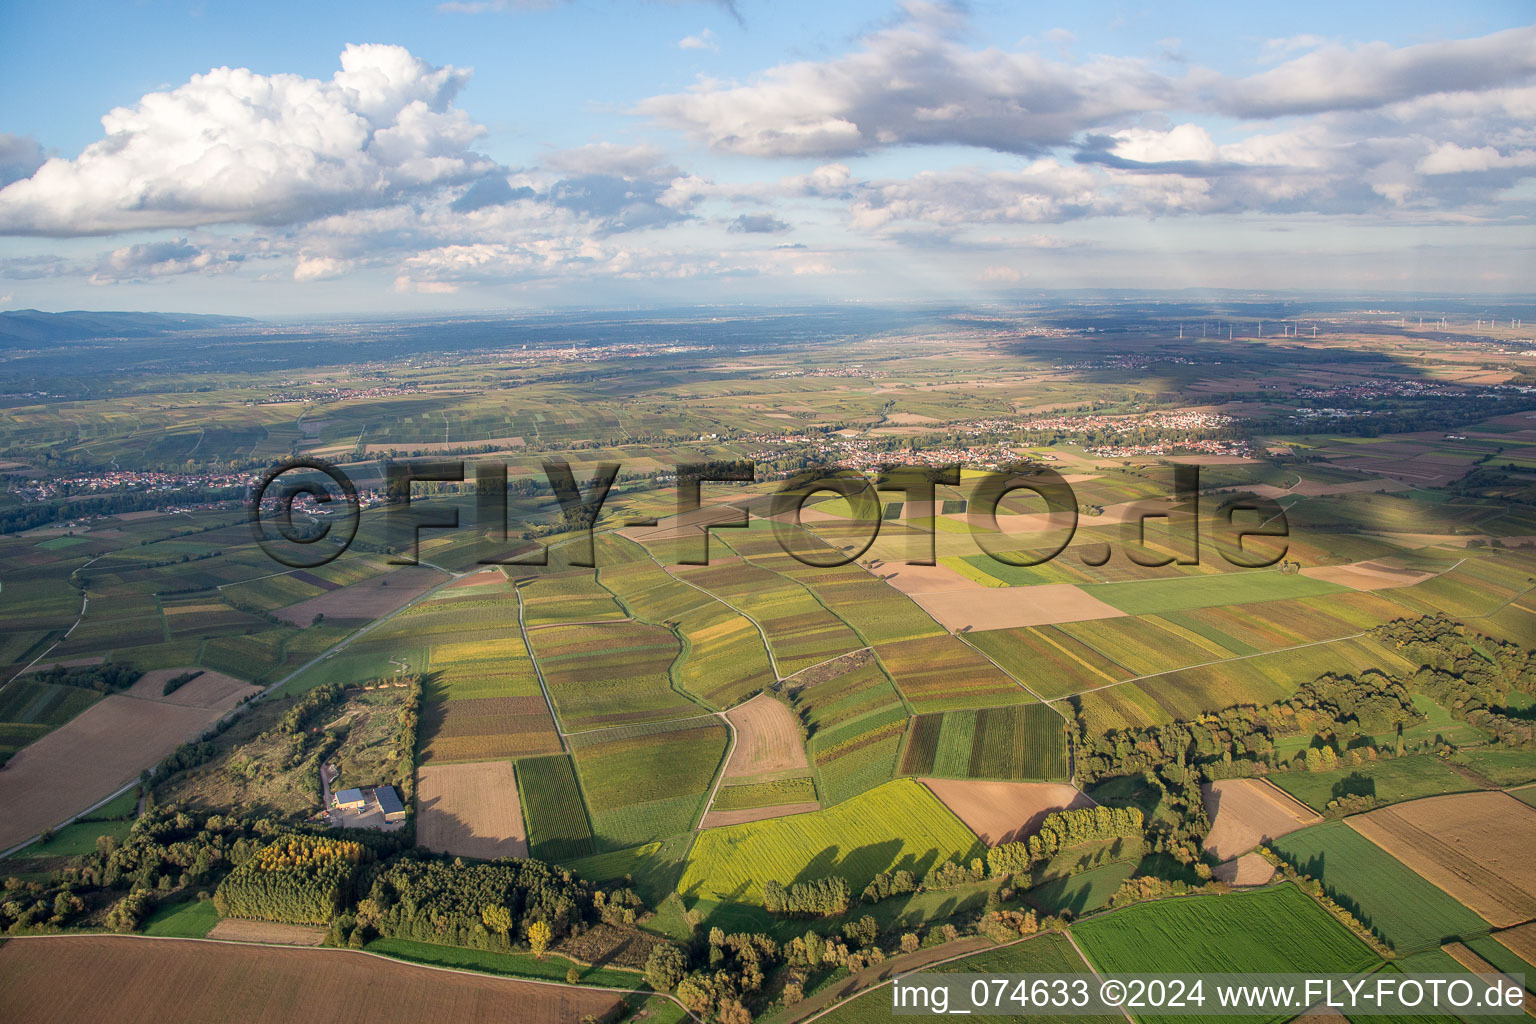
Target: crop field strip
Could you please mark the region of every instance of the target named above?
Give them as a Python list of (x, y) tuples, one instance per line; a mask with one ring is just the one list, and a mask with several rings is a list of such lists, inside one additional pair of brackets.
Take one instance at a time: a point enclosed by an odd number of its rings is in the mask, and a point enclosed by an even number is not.
[(714, 707), (729, 707), (775, 679), (762, 636), (753, 622), (708, 593), (680, 581), (654, 561), (644, 548), (615, 534), (603, 534), (598, 541), (598, 580), (639, 620), (653, 624), (673, 623), (685, 649), (673, 672), (678, 685)]
[(898, 780), (864, 793), (843, 804), (815, 812), (708, 830), (696, 839), (677, 889), (685, 895), (760, 902), (762, 882), (775, 879), (784, 884), (831, 874), (840, 874), (859, 890), (879, 871), (905, 868), (920, 874), (945, 859), (969, 859), (981, 847), (976, 837), (927, 790), (912, 780)]
[(914, 718), (899, 770), (904, 775), (1018, 781), (1056, 781), (1067, 776), (1067, 746), (1066, 723), (1059, 714), (1042, 704), (1025, 705), (923, 714)]
[(515, 767), (521, 808), (527, 827), (529, 852), (534, 858), (559, 863), (591, 855), (596, 851), (591, 826), (570, 755), (558, 754), (520, 760)]
[(599, 850), (611, 850), (653, 841), (686, 832), (694, 826), (726, 753), (729, 736), (725, 724), (714, 715), (674, 721), (633, 725), (569, 735), (568, 740)]
[(1332, 821), (1294, 832), (1270, 843), (1271, 848), (1299, 871), (1318, 879), (1329, 894), (1396, 951), (1404, 954), (1435, 948), (1452, 939), (1466, 940), (1489, 932), (1487, 923), (1434, 885), (1406, 867), (1341, 821)]
[(570, 732), (610, 725), (687, 717), (698, 713), (700, 705), (672, 687), (671, 667), (680, 654), (678, 639), (666, 628), (626, 619), (613, 622), (548, 626), (528, 631), (534, 654), (564, 731)]
[(1029, 703), (1035, 699), (1030, 692), (958, 636), (947, 635), (876, 645), (874, 652), (887, 673), (916, 712), (925, 712), (1013, 703)]
[[(1370, 969), (1380, 962), (1370, 948), (1294, 885), (1287, 883), (1253, 892), (1155, 901), (1099, 915), (1073, 925), (1070, 931), (1094, 967), (1106, 973), (1170, 974), (1175, 973), (1351, 973)], [(1217, 1020), (1221, 1018), (1140, 1014), (1137, 1018), (1143, 1022)], [(1259, 1018), (1277, 1024), (1290, 1014)]]

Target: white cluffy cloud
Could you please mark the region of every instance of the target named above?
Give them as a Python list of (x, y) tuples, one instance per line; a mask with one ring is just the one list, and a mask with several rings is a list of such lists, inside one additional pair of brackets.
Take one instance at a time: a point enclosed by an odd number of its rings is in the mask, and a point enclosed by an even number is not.
[(691, 50), (709, 50), (718, 52), (719, 48), (718, 41), (713, 31), (707, 28), (696, 35), (686, 36), (677, 43), (678, 49)]
[(340, 56), (341, 69), (328, 82), (289, 74), (261, 75), (244, 68), (216, 68), (170, 91), (147, 94), (135, 106), (116, 108), (102, 118), (105, 136), (74, 159), (50, 158), (30, 176), (0, 189), (0, 233), (55, 236), (106, 234), (129, 230), (189, 227), (228, 222), (287, 224), (334, 212), (389, 203), (415, 192), (466, 180), (494, 166), (469, 148), (484, 130), (451, 104), (470, 72), (450, 66), (434, 68), (397, 45), (351, 45)]

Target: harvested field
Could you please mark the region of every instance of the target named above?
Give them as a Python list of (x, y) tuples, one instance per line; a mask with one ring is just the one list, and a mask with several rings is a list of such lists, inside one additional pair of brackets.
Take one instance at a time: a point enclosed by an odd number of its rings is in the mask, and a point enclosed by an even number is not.
[(998, 629), (1117, 617), (1126, 614), (1071, 584), (1044, 584), (1035, 586), (994, 588), (917, 594), (912, 598), (941, 624), (952, 631)]
[(1261, 844), (1321, 821), (1320, 816), (1279, 789), (1260, 779), (1233, 779), (1202, 785), (1204, 804), (1213, 826), (1204, 841), (1204, 849), (1222, 861), (1251, 850)]
[(1498, 928), (1536, 919), (1536, 860), (1529, 855), (1536, 842), (1536, 810), (1502, 792), (1482, 791), (1416, 800), (1344, 819), (1351, 827)]
[(341, 1018), (380, 1024), (415, 1024), (428, 1019), (505, 1024), (546, 1024), (553, 1021), (577, 1021), (588, 1014), (603, 1015), (616, 1005), (620, 995), (572, 986), (543, 984), (420, 967), (348, 950), (288, 949), (197, 941), (105, 936), (63, 936), (10, 941), (0, 948), (0, 1018), (42, 1024), (111, 1019), (122, 1024), (163, 1024), (168, 1021), (225, 1020), (279, 1024), (328, 1024)]
[(287, 924), (233, 918), (223, 918), (207, 933), (206, 938), (235, 942), (317, 947), (323, 943), (327, 931), (324, 927)]
[(417, 830), (418, 844), (432, 851), (483, 859), (528, 856), (528, 845), (513, 765), (505, 760), (465, 764), (425, 766), (418, 770), (418, 809)]
[(988, 589), (981, 584), (964, 576), (941, 564), (932, 566), (910, 565), (903, 562), (888, 562), (877, 559), (865, 562), (866, 567), (894, 588), (910, 596), (957, 591), (972, 592)]
[[(93, 805), (135, 778), (188, 740), (194, 739), (225, 713), (228, 706), (198, 707), (115, 694), (106, 697), (56, 729), (16, 753), (0, 773), (0, 803), (7, 811), (0, 819), (0, 849), (7, 848)], [(192, 689), (201, 678), (185, 687)]]
[(1274, 876), (1276, 869), (1271, 863), (1255, 852), (1251, 852), (1225, 862), (1212, 869), (1212, 877), (1216, 880), (1238, 887), (1262, 886), (1268, 884)]
[(447, 585), (446, 589), (450, 590), (496, 584), (505, 584), (509, 582), (507, 576), (498, 569), (489, 569), (465, 574)]
[(1094, 801), (1074, 786), (1064, 784), (982, 781), (924, 778), (921, 782), (927, 787), (984, 842), (991, 846), (1021, 840), (1035, 833), (1048, 815), (1055, 811), (1094, 806)]
[(1528, 963), (1536, 963), (1536, 923), (1531, 923), (1495, 933), (1493, 937), (1512, 952)]
[(329, 619), (375, 619), (395, 611), (432, 587), (450, 578), (444, 572), (425, 566), (405, 566), (383, 575), (365, 580), (273, 611), (274, 615), (296, 626), (307, 627), (318, 613)]
[(1337, 584), (1361, 591), (1372, 591), (1391, 588), (1410, 586), (1431, 578), (1435, 574), (1396, 568), (1375, 562), (1363, 562), (1347, 565), (1303, 568), (1299, 573), (1304, 576)]
[(734, 825), (820, 810), (820, 804), (813, 802), (754, 808), (748, 808), (733, 810), (711, 811), (704, 816), (700, 825), (701, 830), (730, 825)]
[[(138, 681), (124, 693), (128, 697), (187, 707), (228, 710), (238, 704), (241, 699), (259, 691), (249, 683), (212, 670), (202, 670), (191, 667), (150, 670), (144, 673)], [(162, 691), (167, 680), (188, 672), (201, 672), (196, 678), (180, 686), (167, 696)]]
[(786, 704), (766, 694), (761, 694), (725, 714), (737, 732), (736, 742), (725, 772), (726, 778), (739, 778), (774, 772), (809, 769), (798, 720)]

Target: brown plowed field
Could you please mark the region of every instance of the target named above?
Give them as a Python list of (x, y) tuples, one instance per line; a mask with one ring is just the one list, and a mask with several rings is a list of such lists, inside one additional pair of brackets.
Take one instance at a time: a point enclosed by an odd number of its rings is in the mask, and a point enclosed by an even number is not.
[(375, 619), (395, 611), (425, 591), (449, 578), (444, 572), (425, 566), (406, 566), (380, 576), (359, 582), (274, 611), (274, 615), (297, 626), (308, 626), (316, 614), (322, 614), (328, 619)]
[(964, 629), (987, 630), (1080, 621), (1121, 616), (1126, 614), (1071, 584), (1045, 584), (1032, 586), (937, 592), (914, 594), (913, 599), (941, 624), (952, 631)]
[(1075, 787), (1064, 784), (985, 781), (924, 778), (920, 780), (984, 842), (992, 846), (1025, 838), (1037, 831), (1048, 815), (1053, 811), (1096, 806), (1090, 798)]
[(721, 811), (711, 811), (705, 815), (699, 827), (705, 829), (769, 819), (819, 810), (820, 804), (813, 802)]
[(1212, 869), (1212, 878), (1239, 887), (1266, 885), (1273, 877), (1276, 870), (1274, 866), (1257, 853), (1249, 853), (1218, 865)]
[(469, 573), (460, 577), (447, 585), (447, 589), (455, 589), (498, 584), (505, 584), (509, 582), (505, 574), (499, 570), (493, 569)]
[(313, 947), (321, 946), (328, 931), (322, 927), (287, 924), (224, 917), (208, 933), (206, 937), (226, 941)]
[(1407, 802), (1345, 819), (1350, 826), (1497, 927), (1506, 927), (1536, 919), (1536, 858), (1530, 855), (1536, 847), (1536, 810), (1502, 792), (1486, 791), (1433, 797)]
[(1259, 845), (1321, 821), (1321, 817), (1266, 781), (1258, 779), (1232, 779), (1202, 786), (1204, 804), (1213, 826), (1204, 841), (1204, 849), (1222, 861), (1247, 852)]
[(1531, 923), (1495, 933), (1494, 938), (1528, 963), (1536, 963), (1536, 923)]
[(589, 1013), (602, 1017), (620, 998), (618, 994), (570, 986), (542, 984), (420, 967), (348, 950), (278, 948), (209, 942), (118, 936), (71, 936), (9, 940), (0, 950), (0, 1019), (35, 1024), (75, 1024), (82, 1021), (110, 1021), (114, 1024), (173, 1024), (198, 1021), (238, 1021), (242, 1024), (328, 1024), (343, 1020), (380, 1024), (419, 1024), (423, 1021), (452, 1021), (458, 1024), (547, 1024), (579, 1021)]
[[(225, 713), (224, 708), (189, 706), (113, 693), (18, 752), (0, 772), (0, 851), (9, 847), (90, 807), (160, 761), (183, 743), (195, 738)], [(254, 689), (241, 683), (242, 690)]]
[(497, 761), (467, 764), (429, 766), (418, 769), (418, 844), (433, 851), (484, 859), (528, 856), (527, 837), (513, 767), (509, 762)]
[(739, 778), (774, 772), (809, 768), (800, 729), (793, 713), (785, 704), (765, 694), (760, 694), (725, 714), (737, 732), (736, 743), (725, 772), (726, 778)]
[(1303, 568), (1301, 575), (1363, 591), (1371, 591), (1408, 586), (1430, 579), (1435, 574), (1402, 569), (1372, 562), (1364, 562), (1346, 565)]
[[(125, 694), (130, 697), (189, 707), (196, 707), (224, 711), (234, 707), (242, 698), (261, 691), (253, 685), (218, 672), (189, 667), (147, 671)], [(192, 671), (201, 671), (201, 675), (181, 686), (168, 695), (163, 694), (164, 683), (173, 677)]]
[(962, 575), (943, 565), (913, 565), (894, 560), (871, 559), (865, 562), (866, 567), (896, 589), (908, 595), (932, 594), (954, 591), (974, 592), (988, 589), (981, 584)]

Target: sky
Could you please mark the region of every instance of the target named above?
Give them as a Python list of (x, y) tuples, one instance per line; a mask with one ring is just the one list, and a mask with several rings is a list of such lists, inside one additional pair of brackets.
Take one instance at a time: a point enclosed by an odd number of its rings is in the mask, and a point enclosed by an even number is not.
[(1107, 288), (1527, 294), (1536, 273), (1536, 13), (1529, 0), (1460, 3), (1027, 3), (464, 0), (436, 3), (138, 3), (0, 5), (0, 309), (145, 309), (283, 316), (727, 303), (1002, 302), (1056, 289)]

